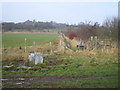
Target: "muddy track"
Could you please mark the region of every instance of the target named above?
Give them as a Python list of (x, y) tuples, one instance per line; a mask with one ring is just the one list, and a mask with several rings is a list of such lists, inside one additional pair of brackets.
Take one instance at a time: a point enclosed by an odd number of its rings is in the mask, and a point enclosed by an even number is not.
[(2, 79), (2, 82), (5, 83), (14, 83), (12, 84), (19, 82), (23, 82), (27, 83), (34, 82), (50, 82), (63, 81), (75, 80), (86, 79), (91, 79), (104, 78), (114, 78), (112, 77), (116, 78), (114, 77), (118, 78), (118, 75), (107, 75), (103, 76), (81, 76), (77, 77), (67, 76), (49, 76), (35, 77), (31, 77), (21, 78), (23, 77), (19, 78), (21, 77), (17, 78), (18, 77), (12, 78), (6, 78)]

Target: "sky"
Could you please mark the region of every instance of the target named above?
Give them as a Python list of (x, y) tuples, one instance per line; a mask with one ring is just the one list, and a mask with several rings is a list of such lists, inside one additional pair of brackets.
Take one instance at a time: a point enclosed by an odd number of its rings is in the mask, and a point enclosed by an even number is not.
[(95, 22), (101, 23), (107, 18), (117, 17), (118, 15), (118, 3), (116, 2), (6, 2), (2, 3), (2, 22), (23, 22), (27, 20), (31, 20), (35, 19), (37, 21), (45, 21), (43, 22), (50, 21), (54, 21), (60, 23), (75, 24), (79, 24), (77, 23), (83, 22), (90, 21), (94, 23)]

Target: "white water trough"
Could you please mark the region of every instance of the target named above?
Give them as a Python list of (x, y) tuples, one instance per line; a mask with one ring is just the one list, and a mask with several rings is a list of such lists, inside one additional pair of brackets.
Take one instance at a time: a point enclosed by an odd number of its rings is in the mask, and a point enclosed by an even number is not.
[(29, 62), (31, 62), (36, 65), (38, 64), (42, 64), (43, 62), (43, 56), (39, 53), (30, 53), (28, 57)]

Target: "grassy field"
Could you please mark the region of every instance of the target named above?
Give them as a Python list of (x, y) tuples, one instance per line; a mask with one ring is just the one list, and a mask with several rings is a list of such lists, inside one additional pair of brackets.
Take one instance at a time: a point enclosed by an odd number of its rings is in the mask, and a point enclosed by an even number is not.
[[(84, 50), (83, 51), (77, 50), (71, 51), (67, 50), (63, 53), (44, 56), (44, 63), (42, 64), (34, 65), (28, 64), (30, 65), (28, 66), (32, 68), (24, 68), (21, 66), (25, 65), (25, 63), (27, 59), (25, 57), (23, 61), (24, 51), (24, 49), (14, 48), (6, 48), (8, 49), (4, 49), (4, 52), (2, 64), (3, 68), (2, 69), (2, 78), (3, 78), (2, 82), (3, 88), (118, 88), (118, 66), (120, 63), (118, 62), (118, 58), (117, 49), (114, 49), (114, 53), (110, 53), (102, 52), (98, 50), (94, 51)], [(53, 41), (52, 44), (54, 49), (57, 50), (57, 46), (59, 45), (59, 38), (57, 38), (57, 34), (3, 34), (3, 41), (6, 46), (4, 47), (13, 47), (24, 46), (24, 38), (27, 38), (27, 46), (33, 45), (32, 44), (33, 40), (34, 41), (38, 42), (35, 44), (39, 45), (43, 44), (43, 51), (45, 48), (47, 52), (49, 50), (49, 46), (48, 44), (48, 50), (47, 49), (47, 48), (44, 44), (48, 42)], [(14, 65), (10, 67), (3, 67), (7, 65)], [(28, 55), (28, 52), (26, 52), (26, 55)], [(28, 50), (31, 48), (27, 48)]]
[[(87, 55), (79, 54), (81, 55), (76, 55), (74, 54), (70, 55), (64, 54), (60, 54), (62, 55), (56, 55), (45, 57), (45, 60), (43, 64), (35, 66), (34, 67), (30, 69), (26, 69), (22, 68), (23, 69), (17, 69), (16, 66), (8, 69), (9, 68), (3, 68), (3, 78), (14, 79), (12, 80), (7, 80), (3, 81), (3, 87), (11, 87), (18, 88), (23, 87), (36, 88), (44, 88), (49, 87), (47, 88), (55, 87), (60, 88), (58, 87), (64, 88), (62, 87), (73, 88), (117, 88), (118, 86), (118, 66), (117, 55), (112, 55), (114, 56), (101, 54), (102, 55), (96, 55), (96, 57), (90, 57)], [(23, 82), (25, 82), (27, 84), (15, 85), (15, 83), (20, 82), (22, 82), (22, 81), (23, 80), (13, 80), (18, 78), (22, 78), (26, 79)], [(32, 80), (32, 81), (29, 80), (33, 79)], [(12, 62), (14, 62), (13, 60)]]
[(29, 34), (25, 33), (23, 33), (19, 34), (21, 33), (16, 34), (10, 33), (6, 33), (2, 35), (2, 43), (6, 49), (6, 47), (18, 47), (22, 46), (20, 47), (25, 46), (25, 38), (27, 39), (26, 43), (27, 41), (26, 46), (32, 46), (34, 41), (35, 41), (36, 45), (41, 45), (42, 43), (42, 45), (46, 43), (50, 42), (56, 39), (58, 35), (56, 34), (41, 33), (27, 33)]

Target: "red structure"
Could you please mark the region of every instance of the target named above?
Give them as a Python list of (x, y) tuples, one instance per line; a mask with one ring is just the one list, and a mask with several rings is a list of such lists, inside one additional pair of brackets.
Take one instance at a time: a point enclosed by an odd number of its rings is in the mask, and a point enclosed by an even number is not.
[(77, 34), (75, 33), (71, 33), (68, 35), (69, 39), (73, 40), (72, 39), (75, 37), (77, 37)]

